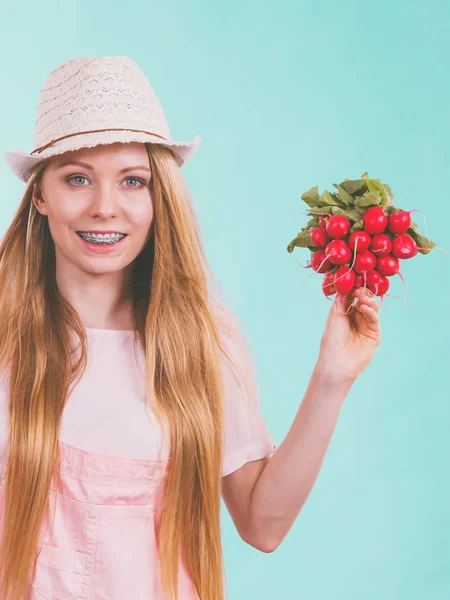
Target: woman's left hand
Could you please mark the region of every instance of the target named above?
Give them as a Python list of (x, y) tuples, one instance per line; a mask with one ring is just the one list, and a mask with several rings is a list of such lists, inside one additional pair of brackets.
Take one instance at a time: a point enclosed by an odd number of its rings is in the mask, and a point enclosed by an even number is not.
[[(368, 290), (362, 288), (353, 291), (345, 297), (342, 305), (339, 297), (337, 296), (331, 307), (321, 341), (318, 365), (323, 368), (328, 375), (353, 381), (361, 374), (371, 361), (380, 343), (380, 325), (378, 312), (379, 306), (373, 296)], [(352, 306), (356, 298), (356, 304)]]

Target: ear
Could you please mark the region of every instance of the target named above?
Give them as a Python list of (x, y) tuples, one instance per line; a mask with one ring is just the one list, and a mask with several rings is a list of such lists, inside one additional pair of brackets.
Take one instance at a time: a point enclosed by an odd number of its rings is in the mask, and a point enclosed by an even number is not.
[(34, 183), (32, 195), (32, 201), (38, 211), (41, 215), (48, 215), (47, 208), (44, 200), (42, 194), (42, 189), (40, 183)]

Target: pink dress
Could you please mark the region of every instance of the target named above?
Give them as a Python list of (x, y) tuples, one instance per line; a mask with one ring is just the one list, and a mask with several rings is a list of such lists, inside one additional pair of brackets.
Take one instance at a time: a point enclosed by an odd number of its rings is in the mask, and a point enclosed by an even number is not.
[[(162, 505), (162, 484), (169, 457), (168, 448), (164, 446), (157, 421), (144, 404), (144, 355), (139, 345), (137, 361), (133, 349), (134, 332), (88, 329), (88, 365), (83, 377), (70, 395), (64, 410), (60, 436), (60, 462), (61, 484), (50, 492), (56, 500), (55, 528), (49, 534), (41, 530), (36, 572), (22, 600), (162, 600), (159, 557), (155, 535), (155, 517)], [(224, 364), (225, 388), (225, 440), (223, 477), (248, 462), (262, 458), (275, 450), (275, 445), (260, 411), (253, 359), (247, 347), (242, 344), (240, 334), (226, 336), (227, 346), (245, 369), (251, 400), (251, 412), (246, 411), (244, 394), (229, 367)], [(8, 431), (7, 392), (6, 376), (0, 381), (0, 440), (5, 461)], [(199, 599), (183, 564), (179, 562), (179, 600)], [(0, 498), (3, 507), (5, 479), (4, 470), (0, 482)], [(3, 508), (1, 512), (0, 535), (3, 528)]]

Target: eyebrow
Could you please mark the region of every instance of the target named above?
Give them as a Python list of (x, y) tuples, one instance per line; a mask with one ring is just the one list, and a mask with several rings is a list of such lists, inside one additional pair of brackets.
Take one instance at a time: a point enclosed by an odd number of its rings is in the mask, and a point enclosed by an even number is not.
[[(70, 165), (77, 165), (90, 170), (94, 170), (92, 166), (82, 161), (74, 160), (66, 161), (58, 165), (55, 169), (59, 169), (65, 166)], [(144, 170), (150, 173), (150, 169), (142, 165), (137, 165), (139, 166), (134, 166), (126, 167), (118, 173), (124, 173), (130, 171), (139, 170)]]

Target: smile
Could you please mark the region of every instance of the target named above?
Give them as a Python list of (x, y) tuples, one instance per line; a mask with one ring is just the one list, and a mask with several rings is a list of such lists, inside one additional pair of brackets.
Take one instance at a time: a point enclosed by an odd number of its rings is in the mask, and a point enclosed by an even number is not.
[(86, 232), (77, 232), (78, 235), (85, 241), (91, 244), (106, 245), (112, 245), (117, 243), (126, 236), (120, 233), (102, 234), (97, 234)]
[(117, 233), (109, 234), (94, 234), (86, 232), (76, 232), (76, 237), (85, 249), (92, 253), (101, 254), (118, 253), (123, 247), (129, 234), (121, 234)]

